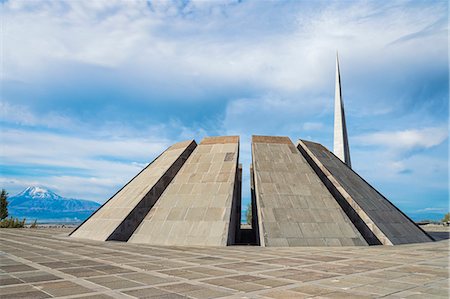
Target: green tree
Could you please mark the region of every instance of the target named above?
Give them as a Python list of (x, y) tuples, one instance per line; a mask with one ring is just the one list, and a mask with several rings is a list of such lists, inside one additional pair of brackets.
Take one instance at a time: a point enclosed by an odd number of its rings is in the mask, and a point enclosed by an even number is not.
[(450, 220), (450, 213), (446, 213), (448, 214), (445, 214), (444, 218), (440, 221), (442, 222), (449, 222)]
[(5, 189), (2, 189), (1, 193), (0, 194), (0, 220), (2, 220), (8, 217), (8, 207), (7, 209), (8, 204), (7, 197), (8, 199), (8, 194)]
[(252, 209), (251, 204), (250, 202), (247, 206), (246, 216), (246, 220), (247, 224), (251, 225), (252, 223)]

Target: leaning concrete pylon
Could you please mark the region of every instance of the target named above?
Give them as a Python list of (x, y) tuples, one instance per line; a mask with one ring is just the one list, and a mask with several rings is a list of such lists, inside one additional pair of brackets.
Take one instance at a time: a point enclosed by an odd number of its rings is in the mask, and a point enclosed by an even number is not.
[(335, 155), (351, 168), (351, 164), (349, 147), (348, 140), (345, 115), (344, 106), (342, 95), (340, 74), (338, 54), (336, 52), (336, 72), (335, 95), (335, 100), (334, 123), (334, 144), (333, 151)]
[(194, 140), (174, 144), (165, 151), (130, 181), (75, 230), (69, 236), (76, 238), (82, 238), (101, 241), (114, 240), (127, 241), (170, 183), (197, 145)]
[(255, 190), (256, 215), (258, 228), (257, 233), (261, 246), (344, 246), (367, 245), (364, 239), (304, 158), (299, 152), (288, 137), (268, 136), (252, 136), (253, 179)]
[(156, 245), (192, 246), (196, 245), (207, 246), (224, 246), (234, 244), (239, 226), (240, 179), (238, 166), (239, 136), (206, 137), (194, 151), (172, 182), (129, 240), (130, 243), (142, 243)]
[(380, 193), (376, 190), (354, 171), (350, 168), (345, 166), (342, 161), (320, 144), (308, 141), (300, 140), (297, 146), (299, 150), (339, 204), (344, 212), (345, 212), (370, 245), (391, 245), (426, 242), (434, 241), (433, 239)]

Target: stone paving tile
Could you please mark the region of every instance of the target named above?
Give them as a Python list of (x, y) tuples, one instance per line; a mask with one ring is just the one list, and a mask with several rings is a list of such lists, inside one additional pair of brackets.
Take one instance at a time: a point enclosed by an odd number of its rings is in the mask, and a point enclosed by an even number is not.
[(85, 267), (77, 267), (79, 268), (74, 268), (60, 269), (59, 271), (72, 275), (76, 277), (87, 277), (98, 276), (106, 274), (105, 272), (99, 271), (96, 270), (91, 268)]
[(95, 294), (91, 295), (82, 295), (75, 298), (92, 299), (108, 299), (115, 298), (110, 296), (109, 296), (105, 294)]
[(56, 297), (59, 296), (65, 296), (69, 295), (86, 293), (90, 293), (93, 291), (89, 289), (78, 284), (68, 281), (62, 281), (60, 282), (54, 282), (38, 284), (32, 284), (38, 289), (43, 291)]
[(62, 278), (56, 276), (52, 274), (50, 274), (44, 271), (33, 271), (35, 272), (30, 272), (16, 273), (15, 276), (25, 283), (40, 282), (59, 280)]
[(283, 286), (289, 285), (292, 283), (280, 280), (275, 279), (261, 278), (261, 279), (254, 281), (254, 283), (265, 286), (273, 288)]
[(210, 276), (208, 275), (196, 272), (186, 270), (182, 269), (176, 269), (174, 270), (159, 271), (159, 273), (162, 273), (167, 275), (172, 276), (178, 277), (186, 279), (198, 279), (208, 277)]
[(285, 258), (272, 258), (274, 259), (270, 259), (258, 260), (258, 262), (263, 263), (279, 265), (286, 266), (303, 266), (313, 264), (317, 262), (304, 259), (300, 260), (301, 259)]
[(0, 287), (0, 298), (6, 298), (12, 296), (13, 294), (26, 293), (32, 292), (35, 291), (39, 291), (36, 289), (32, 287), (34, 286), (26, 285), (9, 286), (5, 286), (2, 285), (1, 289)]
[(298, 258), (304, 261), (308, 261), (313, 262), (313, 261), (318, 262), (336, 262), (336, 261), (348, 259), (348, 257), (335, 256), (319, 255), (315, 254), (317, 255), (309, 254), (311, 255), (304, 255), (296, 256), (296, 258)]
[(79, 266), (68, 262), (56, 261), (50, 261), (48, 262), (38, 262), (40, 265), (54, 269), (58, 269), (74, 267), (78, 267)]
[[(398, 278), (394, 279), (395, 281), (402, 282), (418, 284), (424, 284), (428, 283), (442, 279), (446, 278), (441, 276), (437, 276), (426, 274), (414, 273)], [(448, 273), (447, 276), (445, 277), (448, 277)]]
[(418, 292), (420, 293), (429, 295), (447, 297), (448, 299), (449, 292), (448, 294), (448, 289), (440, 288), (433, 286), (427, 286), (425, 287), (419, 287), (410, 289), (407, 291), (414, 292)]
[(117, 266), (105, 265), (100, 265), (102, 266), (98, 266), (88, 267), (91, 269), (98, 271), (100, 271), (107, 274), (118, 274), (125, 273), (136, 272), (134, 271), (129, 269), (123, 268)]
[(249, 292), (267, 289), (271, 288), (270, 287), (254, 283), (248, 282), (244, 282), (240, 283), (236, 283), (232, 285), (228, 285), (227, 288), (243, 292)]
[(405, 245), (389, 247), (384, 246), (357, 248), (351, 247), (337, 247), (267, 248), (240, 246), (224, 248), (186, 247), (160, 247), (113, 242), (75, 241), (66, 237), (69, 230), (51, 229), (8, 229), (0, 231), (0, 298), (48, 298), (54, 296), (68, 296), (67, 298), (228, 298), (380, 298), (448, 298), (449, 290), (448, 261), (449, 257), (448, 240), (431, 243)]
[(36, 268), (31, 267), (27, 265), (21, 264), (15, 264), (17, 265), (12, 265), (0, 266), (0, 269), (2, 272), (9, 273), (19, 272), (30, 271), (36, 270)]
[(128, 274), (123, 274), (119, 276), (121, 277), (147, 285), (156, 285), (164, 283), (169, 283), (178, 281), (178, 279), (164, 277), (164, 278), (149, 274), (145, 273), (132, 273)]
[(376, 278), (381, 279), (395, 279), (409, 275), (407, 274), (409, 273), (401, 272), (400, 272), (396, 270), (388, 269), (390, 270), (384, 270), (377, 272), (372, 272), (365, 274), (361, 274), (357, 276), (362, 277), (368, 277), (376, 279)]
[(32, 298), (35, 299), (47, 298), (51, 298), (51, 296), (43, 292), (39, 291), (31, 291), (29, 292), (21, 292), (7, 295), (6, 298), (11, 299), (17, 299), (21, 298), (28, 299)]
[(200, 286), (188, 283), (176, 283), (178, 284), (173, 284), (165, 286), (159, 287), (160, 288), (167, 291), (175, 293), (183, 292), (182, 293), (188, 292), (195, 291), (202, 289), (202, 287)]
[(264, 293), (262, 293), (263, 296), (268, 298), (283, 299), (289, 299), (302, 298), (306, 298), (310, 297), (309, 295), (289, 290), (274, 290)]
[(212, 256), (199, 256), (201, 257), (196, 257), (192, 259), (191, 258), (185, 261), (200, 265), (220, 264), (223, 264), (233, 262), (237, 260), (220, 257)]
[(149, 288), (135, 289), (137, 290), (122, 291), (122, 293), (129, 295), (136, 298), (156, 298), (156, 297), (160, 298), (163, 296), (171, 295), (174, 293), (169, 292), (159, 289), (151, 287), (147, 287)]
[(143, 286), (145, 284), (132, 281), (118, 277), (114, 276), (106, 276), (102, 277), (98, 277), (86, 279), (89, 281), (102, 286), (106, 287), (110, 289), (119, 289), (130, 288), (134, 287)]
[(291, 283), (275, 279), (270, 279), (263, 277), (259, 276), (245, 275), (236, 275), (222, 278), (217, 278), (206, 280), (202, 280), (202, 282), (209, 284), (227, 288), (230, 289), (247, 292), (251, 291), (262, 290), (282, 286), (288, 285)]
[(229, 274), (234, 272), (228, 271), (226, 271), (222, 269), (220, 269), (209, 267), (200, 267), (196, 266), (198, 267), (191, 267), (183, 269), (186, 270), (193, 272), (200, 273), (204, 274), (208, 276), (221, 276)]
[(18, 284), (24, 282), (15, 277), (7, 274), (2, 274), (4, 275), (0, 275), (0, 286), (2, 286)]
[(231, 294), (230, 292), (208, 289), (201, 289), (203, 290), (199, 290), (186, 293), (187, 296), (200, 299), (219, 298), (227, 296)]
[(369, 295), (364, 294), (347, 292), (341, 291), (337, 291), (335, 292), (329, 293), (325, 295), (314, 297), (317, 298), (333, 298), (352, 299), (363, 299), (368, 298), (366, 299), (372, 298), (376, 298), (375, 296)]
[(330, 287), (332, 288), (345, 290), (361, 286), (362, 285), (356, 282), (347, 281), (341, 277), (334, 277), (336, 278), (327, 279), (316, 282), (316, 284), (317, 284), (323, 287)]
[(169, 292), (175, 293), (179, 295), (182, 295), (200, 299), (203, 298), (215, 298), (227, 296), (233, 294), (229, 291), (221, 290), (216, 290), (208, 287), (197, 285), (185, 283), (180, 283), (179, 284), (175, 284), (164, 286), (157, 287)]
[(281, 277), (288, 279), (304, 282), (323, 279), (338, 276), (335, 274), (324, 273), (309, 271), (302, 271), (295, 274), (287, 275)]
[(328, 294), (333, 292), (334, 291), (332, 288), (316, 285), (311, 284), (307, 284), (299, 287), (293, 288), (289, 290), (306, 294), (313, 296), (320, 296)]
[(239, 269), (239, 271), (250, 272), (261, 270), (264, 270), (272, 268), (271, 267), (267, 265), (250, 262), (242, 262), (238, 263), (234, 263), (217, 265), (216, 267), (228, 269)]

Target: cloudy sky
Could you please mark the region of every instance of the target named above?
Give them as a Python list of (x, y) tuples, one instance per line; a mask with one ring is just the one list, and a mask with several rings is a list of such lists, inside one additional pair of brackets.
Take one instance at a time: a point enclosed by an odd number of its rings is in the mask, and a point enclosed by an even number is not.
[(244, 166), (243, 196), (248, 201), (249, 189), (250, 139), (252, 134), (280, 135), (311, 140), (332, 147), (335, 55), (339, 51), (343, 89), (353, 168), (408, 214), (448, 211), (448, 101), (449, 91), (448, 50), (448, 1), (338, 1), (154, 1), (134, 0), (25, 1), (3, 0), (0, 13), (1, 25), (1, 186), (13, 194), (30, 185), (45, 186), (64, 196), (103, 202), (169, 145), (178, 141), (217, 135), (241, 135), (240, 159)]

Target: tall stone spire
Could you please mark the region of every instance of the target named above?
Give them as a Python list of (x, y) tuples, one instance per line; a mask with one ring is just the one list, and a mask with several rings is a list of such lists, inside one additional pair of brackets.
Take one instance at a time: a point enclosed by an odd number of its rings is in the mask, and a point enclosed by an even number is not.
[(335, 101), (334, 124), (334, 146), (333, 151), (336, 156), (351, 168), (350, 154), (348, 140), (346, 124), (345, 116), (343, 99), (342, 98), (341, 83), (339, 65), (338, 55), (336, 52), (336, 72), (335, 95)]

